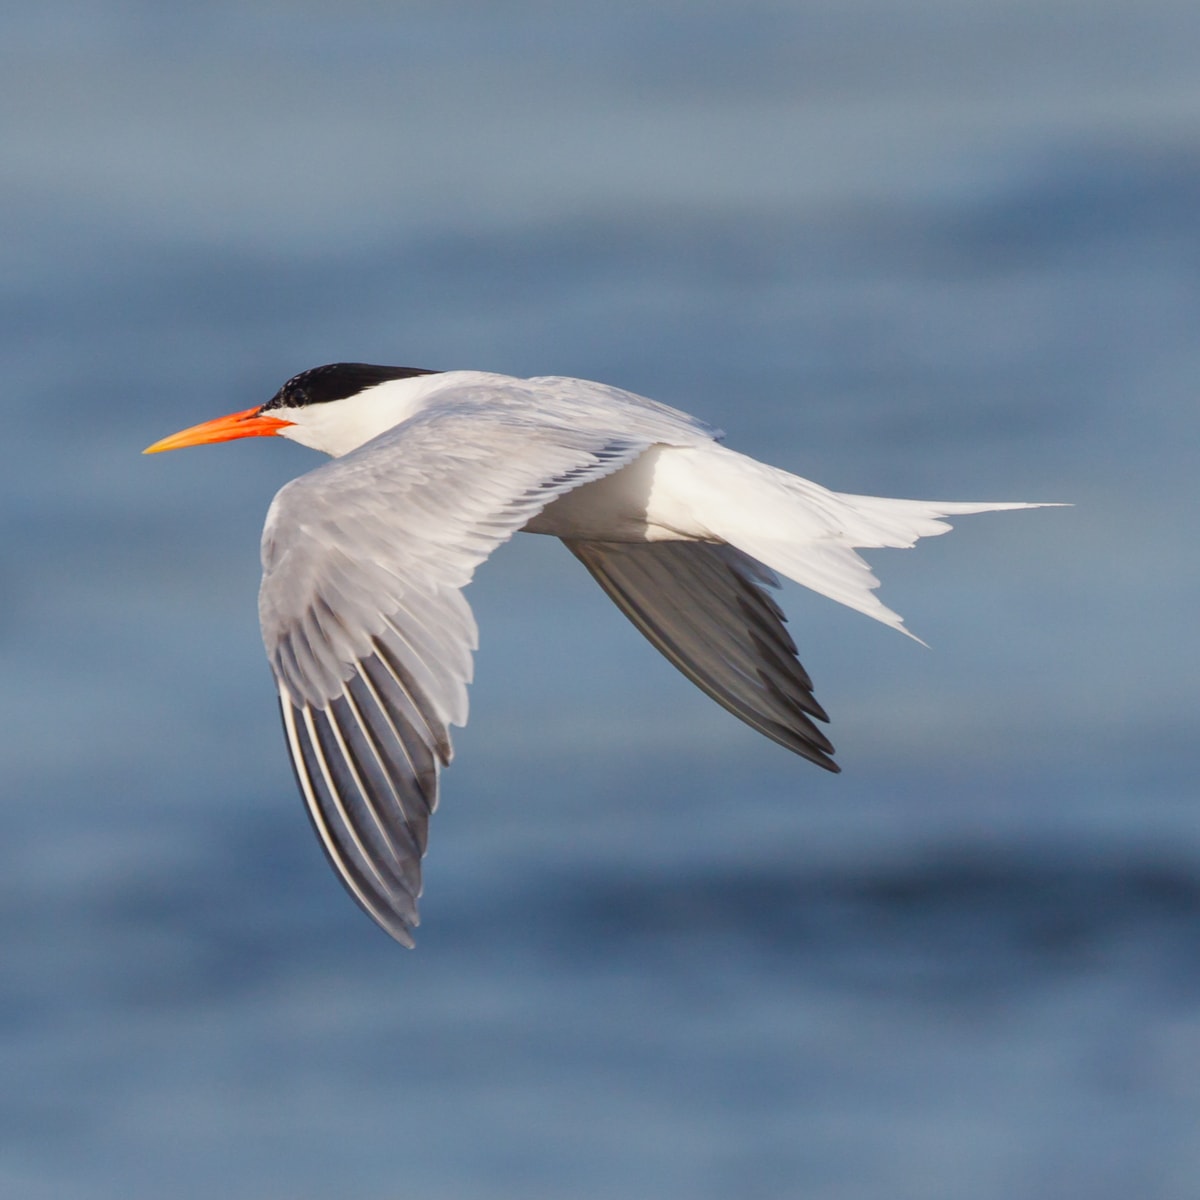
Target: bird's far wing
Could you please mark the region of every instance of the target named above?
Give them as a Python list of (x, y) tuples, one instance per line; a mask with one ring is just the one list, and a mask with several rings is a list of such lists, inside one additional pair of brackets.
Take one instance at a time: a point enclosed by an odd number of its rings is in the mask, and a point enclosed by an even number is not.
[(451, 761), (450, 724), (464, 725), (477, 629), (462, 591), (479, 563), (554, 498), (633, 461), (647, 443), (595, 432), (445, 410), (428, 412), (284, 486), (271, 506), (264, 532), (260, 617), (267, 654), (276, 677), (287, 739), (301, 791), (324, 849), (347, 888), (368, 914), (398, 941), (412, 946), (429, 816), (436, 804), (439, 766)]
[(813, 683), (796, 656), (796, 647), (785, 627), (785, 616), (765, 588), (779, 586), (775, 574), (749, 556), (725, 544), (685, 541), (626, 544), (591, 541), (566, 541), (567, 545), (632, 622), (682, 673), (735, 716), (773, 740), (830, 771), (840, 770), (831, 758), (833, 747), (811, 718), (829, 720), (813, 696)]

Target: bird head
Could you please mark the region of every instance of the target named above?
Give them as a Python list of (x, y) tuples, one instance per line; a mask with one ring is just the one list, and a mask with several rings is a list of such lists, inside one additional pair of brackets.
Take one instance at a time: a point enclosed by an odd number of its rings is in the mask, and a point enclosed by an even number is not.
[(430, 370), (356, 363), (336, 363), (313, 368), (290, 378), (266, 404), (194, 425), (146, 447), (145, 454), (255, 436), (281, 436), (335, 456), (345, 453), (394, 425), (404, 415), (396, 406), (379, 403), (383, 395), (375, 395), (386, 384), (437, 373)]

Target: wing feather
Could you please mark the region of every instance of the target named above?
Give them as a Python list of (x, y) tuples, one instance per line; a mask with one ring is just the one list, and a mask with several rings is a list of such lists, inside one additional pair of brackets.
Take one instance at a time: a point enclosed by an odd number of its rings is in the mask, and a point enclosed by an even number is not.
[(590, 541), (565, 542), (628, 618), (683, 674), (734, 715), (773, 740), (832, 772), (839, 769), (831, 757), (835, 748), (812, 720), (828, 721), (826, 713), (813, 696), (812, 681), (796, 657), (796, 647), (784, 625), (783, 612), (763, 588), (779, 585), (774, 573), (750, 557), (725, 544), (680, 541), (633, 544)]
[(333, 776), (317, 749), (311, 711), (298, 709), (284, 697), (282, 707), (285, 728), (297, 779), (315, 830), (328, 858), (351, 894), (369, 914), (401, 942), (412, 943), (408, 927), (416, 923), (416, 906), (407, 887), (390, 888), (391, 904), (381, 908), (376, 901), (383, 891), (382, 874), (365, 853), (337, 789), (331, 787)]
[[(267, 653), (279, 687), (284, 727), (300, 790), (325, 853), (353, 897), (392, 937), (411, 946), (430, 814), (436, 808), (439, 770), (453, 756), (448, 726), (465, 722), (477, 626), (461, 591), (480, 562), (559, 495), (629, 464), (655, 440), (593, 427), (507, 419), (492, 387), (486, 408), (436, 407), (282, 488), (272, 505), (264, 532), (260, 616)], [(663, 420), (664, 441), (680, 434)]]

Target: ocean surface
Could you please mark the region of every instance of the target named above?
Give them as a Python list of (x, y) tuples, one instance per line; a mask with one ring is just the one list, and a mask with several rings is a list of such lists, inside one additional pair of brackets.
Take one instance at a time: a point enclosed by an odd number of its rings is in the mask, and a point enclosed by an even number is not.
[[(558, 1199), (773, 1200), (1191, 1200), (1200, 1194), (1200, 539), (1200, 6), (1184, 1), (660, 4), (51, 3), (8, 13), (0, 49), (0, 337), (4, 462), (0, 488), (0, 1195), (28, 1200)], [(833, 778), (769, 743), (713, 705), (649, 648), (558, 544), (520, 536), (483, 566), (468, 593), (483, 631), (471, 708), (432, 834), (417, 950), (404, 952), (361, 915), (326, 866), (295, 793), (255, 619), (258, 533), (273, 491), (318, 460), (295, 445), (252, 441), (143, 459), (140, 448), (179, 427), (264, 401), (296, 370), (338, 359), (601, 378), (691, 411), (725, 429), (730, 445), (844, 491), (967, 499), (1065, 500), (1075, 507), (964, 518), (949, 537), (871, 556), (883, 593), (930, 649), (791, 585), (781, 594), (845, 771)]]

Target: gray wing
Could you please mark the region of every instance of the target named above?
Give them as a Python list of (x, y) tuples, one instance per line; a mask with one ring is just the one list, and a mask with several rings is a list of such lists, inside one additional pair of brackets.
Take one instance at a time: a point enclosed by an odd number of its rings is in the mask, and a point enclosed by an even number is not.
[(618, 469), (646, 449), (647, 442), (592, 431), (490, 420), (478, 413), (432, 412), (415, 418), (353, 452), (286, 485), (273, 501), (264, 532), (260, 616), (267, 655), (276, 676), (288, 746), (309, 814), (329, 859), (354, 898), (394, 939), (412, 946), (429, 816), (436, 806), (439, 767), (451, 762), (450, 724), (464, 725), (477, 626), (461, 592), (478, 564), (556, 496)]
[(835, 749), (811, 718), (828, 721), (827, 714), (814, 698), (811, 679), (796, 657), (796, 647), (785, 627), (785, 616), (764, 587), (778, 587), (777, 576), (756, 560), (726, 544), (681, 541), (632, 544), (567, 540), (566, 544), (632, 622), (680, 671), (730, 712), (771, 739), (830, 771), (840, 770), (830, 756)]

